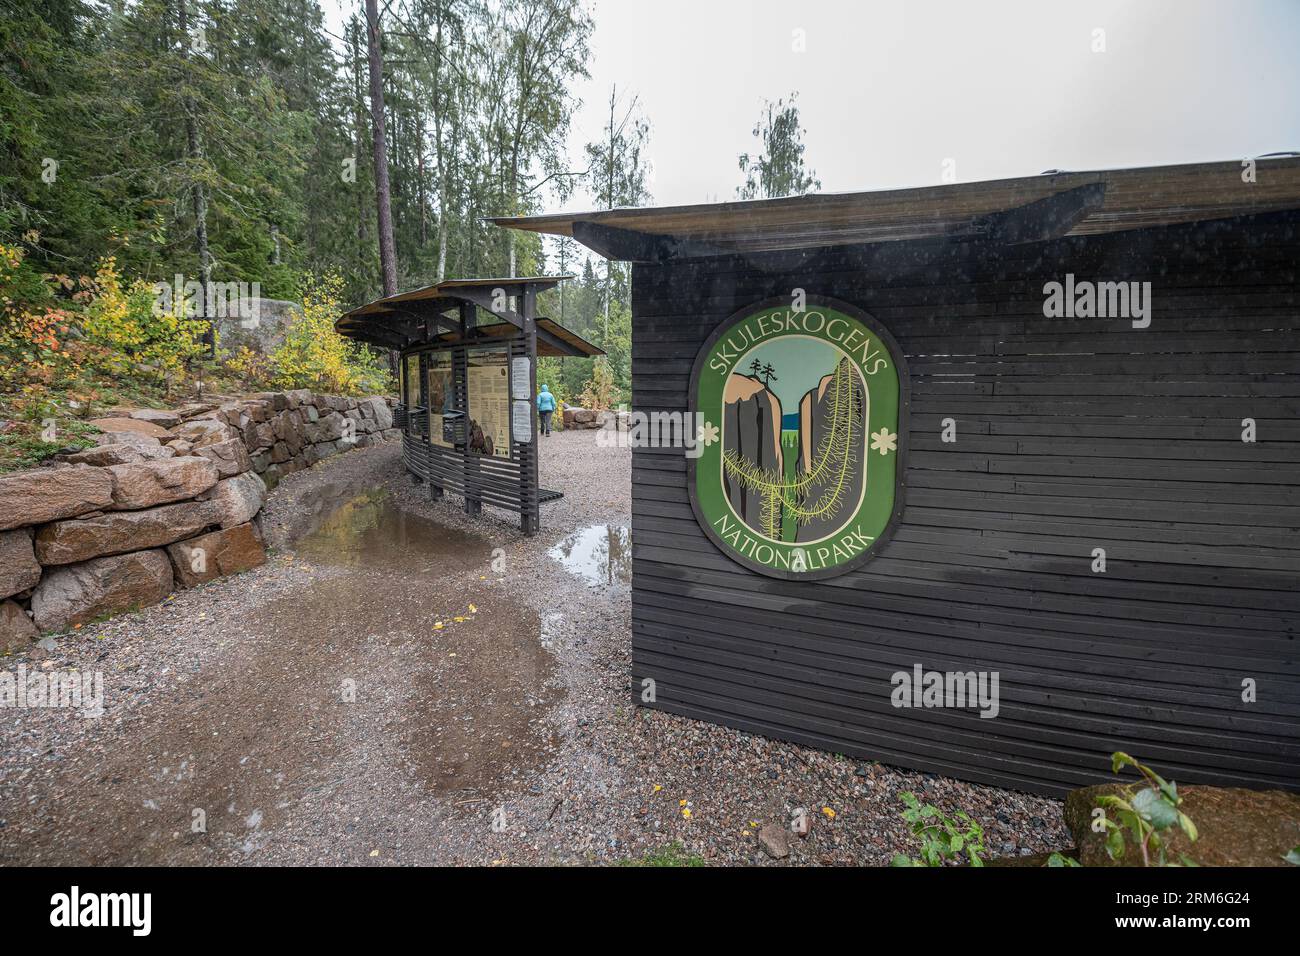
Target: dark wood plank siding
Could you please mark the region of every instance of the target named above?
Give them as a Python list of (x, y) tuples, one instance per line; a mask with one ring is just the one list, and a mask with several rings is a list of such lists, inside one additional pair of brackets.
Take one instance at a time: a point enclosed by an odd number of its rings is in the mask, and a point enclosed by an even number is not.
[[(1109, 777), (1109, 752), (1125, 749), (1182, 782), (1300, 787), (1300, 673), (1295, 650), (1300, 611), (1300, 213), (1280, 214), (1013, 247), (926, 241), (635, 266), (633, 274), (633, 405), (638, 411), (687, 410), (689, 374), (698, 349), (717, 323), (752, 303), (801, 289), (851, 302), (885, 324), (905, 351), (912, 378), (904, 516), (892, 539), (860, 570), (823, 582), (783, 582), (744, 570), (714, 549), (692, 517), (681, 450), (638, 448), (633, 456), (633, 692), (649, 677), (665, 710), (865, 758), (1055, 795)], [(995, 720), (970, 711), (892, 708), (890, 675), (918, 663), (928, 670), (999, 671), (1002, 710)], [(1044, 318), (1042, 285), (1072, 272), (1079, 280), (1152, 282), (1151, 328), (1136, 331), (1127, 319)], [(957, 419), (957, 443), (940, 441), (941, 419)], [(1241, 442), (1243, 418), (1257, 421), (1258, 443)], [(1092, 573), (1092, 550), (1106, 548), (1107, 573)], [(1244, 678), (1257, 681), (1257, 702), (1241, 701)]]

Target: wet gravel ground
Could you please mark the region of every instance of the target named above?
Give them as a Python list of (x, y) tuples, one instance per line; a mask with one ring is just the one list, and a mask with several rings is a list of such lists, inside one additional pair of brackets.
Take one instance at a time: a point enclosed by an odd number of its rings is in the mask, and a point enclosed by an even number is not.
[[(455, 495), (433, 501), (403, 473), (397, 444), (354, 451), (288, 477), (272, 495), (261, 522), (273, 551), (266, 567), (175, 595), (168, 602), (54, 639), (52, 649), (4, 659), (0, 669), (97, 670), (103, 673), (105, 714), (94, 720), (60, 709), (0, 710), (0, 864), (102, 863), (211, 864), (492, 864), (608, 863), (640, 858), (672, 844), (712, 865), (881, 865), (911, 846), (898, 795), (909, 790), (948, 811), (963, 810), (984, 825), (991, 855), (1020, 856), (1069, 846), (1058, 801), (836, 756), (630, 705), (630, 593), (622, 529), (630, 523), (630, 453), (598, 446), (593, 432), (567, 432), (543, 440), (542, 484), (566, 496), (543, 506), (541, 535), (527, 540), (504, 511), (470, 519)], [(791, 838), (789, 860), (773, 861), (759, 846), (755, 830), (765, 823), (785, 824), (802, 808), (813, 822), (807, 840)], [(550, 555), (589, 559), (583, 576)]]

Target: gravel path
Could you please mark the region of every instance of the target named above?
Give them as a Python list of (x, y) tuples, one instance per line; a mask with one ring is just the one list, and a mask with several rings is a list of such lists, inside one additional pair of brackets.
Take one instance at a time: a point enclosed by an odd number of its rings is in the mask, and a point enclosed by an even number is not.
[[(910, 844), (898, 796), (907, 789), (950, 812), (961, 808), (985, 826), (992, 854), (1023, 855), (1068, 846), (1058, 801), (851, 760), (629, 705), (630, 597), (624, 532), (631, 512), (629, 451), (597, 448), (592, 432), (567, 432), (544, 440), (542, 484), (566, 496), (543, 506), (541, 535), (526, 540), (506, 512), (470, 519), (454, 495), (435, 501), (403, 474), (396, 444), (355, 451), (288, 477), (271, 496), (262, 521), (273, 556), (263, 568), (175, 595), (168, 602), (57, 638), (52, 649), (2, 661), (0, 667), (102, 671), (105, 715), (91, 720), (66, 710), (0, 710), (0, 864), (486, 864), (599, 863), (636, 859), (672, 844), (710, 864), (883, 864)], [(792, 839), (789, 861), (774, 862), (758, 845), (754, 824), (785, 823), (802, 807), (815, 820), (808, 840)]]

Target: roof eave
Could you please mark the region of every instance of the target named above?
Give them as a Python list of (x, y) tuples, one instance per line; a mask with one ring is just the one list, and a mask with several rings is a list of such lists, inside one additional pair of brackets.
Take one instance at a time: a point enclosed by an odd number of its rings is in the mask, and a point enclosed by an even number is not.
[[(1300, 156), (1259, 157), (1260, 170), (1253, 184), (1242, 180), (1243, 161), (1070, 172), (989, 181), (853, 193), (839, 193), (685, 206), (635, 208), (491, 219), (498, 226), (575, 238), (607, 258), (627, 259), (626, 249), (660, 259), (890, 241), (981, 237), (992, 219), (1021, 220), (1021, 228), (1003, 233), (1003, 241), (1035, 241), (1069, 235), (1083, 235), (1205, 219), (1218, 219), (1300, 207)], [(1106, 190), (1105, 202), (1089, 202), (1080, 215), (1062, 215), (1072, 204), (1061, 197), (1093, 187)], [(1023, 228), (1036, 204), (1057, 228)], [(652, 247), (627, 241), (630, 233), (650, 237)]]

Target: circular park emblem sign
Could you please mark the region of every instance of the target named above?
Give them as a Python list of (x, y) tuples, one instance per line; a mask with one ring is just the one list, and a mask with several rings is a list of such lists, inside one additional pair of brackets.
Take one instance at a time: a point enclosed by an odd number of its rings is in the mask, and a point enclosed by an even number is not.
[(760, 573), (783, 578), (824, 578), (844, 573), (865, 561), (890, 528), (900, 506), (907, 377), (896, 343), (873, 319), (844, 303), (809, 298), (802, 309), (793, 308), (787, 299), (746, 309), (723, 323), (707, 341), (696, 360), (691, 381), (691, 395), (700, 439), (688, 466), (692, 505), (698, 521), (712, 540), (728, 557)]

